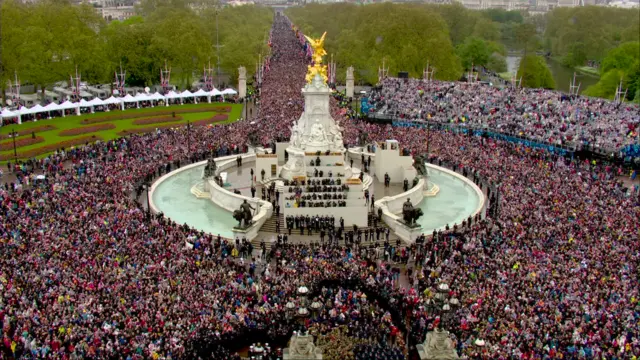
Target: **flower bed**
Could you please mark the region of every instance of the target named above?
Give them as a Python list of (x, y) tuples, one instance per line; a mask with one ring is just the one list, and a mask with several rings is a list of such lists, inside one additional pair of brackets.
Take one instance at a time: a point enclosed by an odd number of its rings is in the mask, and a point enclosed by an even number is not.
[[(83, 145), (87, 143), (94, 142), (102, 139), (101, 137), (94, 135), (90, 135), (72, 139), (64, 141), (25, 151), (18, 152), (17, 157), (21, 159), (34, 157), (40, 155), (46, 154), (57, 150), (61, 148), (65, 148), (66, 149), (70, 147), (79, 145)], [(12, 161), (14, 158), (12, 151), (11, 153), (0, 154), (0, 161)]]
[[(124, 130), (118, 133), (118, 135), (123, 136), (134, 134), (139, 134), (151, 132), (160, 129), (174, 128), (178, 128), (185, 127), (187, 124), (184, 122), (176, 124), (168, 124), (155, 126)], [(196, 121), (189, 123), (193, 126), (201, 126), (227, 120), (229, 115), (223, 114), (217, 114), (210, 118)]]
[(115, 129), (117, 127), (113, 124), (102, 124), (90, 126), (81, 127), (69, 129), (59, 132), (59, 136), (73, 136), (85, 134), (99, 131)]
[(132, 122), (135, 125), (145, 125), (156, 124), (172, 122), (177, 122), (182, 121), (183, 118), (181, 116), (177, 116), (173, 117), (174, 116), (170, 115), (166, 116), (149, 118), (137, 119)]
[(191, 109), (178, 109), (162, 110), (133, 114), (134, 113), (126, 114), (120, 114), (97, 117), (82, 120), (81, 124), (87, 125), (118, 120), (135, 119), (164, 116), (174, 114), (198, 113), (207, 112), (226, 113), (231, 112), (231, 106), (214, 106), (210, 107), (207, 107)]
[[(52, 125), (43, 125), (39, 126), (33, 127), (27, 129), (23, 129), (15, 132), (19, 136), (28, 135), (28, 134), (41, 132), (53, 130), (57, 129), (58, 128)], [(0, 134), (0, 140), (9, 139), (12, 137), (8, 134)]]
[[(18, 148), (40, 143), (45, 141), (45, 139), (39, 136), (34, 138), (31, 136), (27, 136), (15, 139), (15, 144), (16, 148)], [(13, 140), (8, 140), (0, 143), (0, 151), (4, 151), (13, 150), (14, 145)]]

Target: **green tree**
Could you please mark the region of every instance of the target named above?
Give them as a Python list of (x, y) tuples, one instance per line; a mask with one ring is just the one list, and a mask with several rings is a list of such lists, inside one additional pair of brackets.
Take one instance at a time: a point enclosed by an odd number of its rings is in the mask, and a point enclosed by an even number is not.
[(493, 53), (489, 58), (488, 62), (486, 66), (489, 69), (497, 73), (502, 73), (507, 72), (508, 69), (506, 59), (505, 57), (498, 53)]
[(338, 81), (342, 81), (347, 67), (354, 66), (356, 81), (371, 84), (376, 84), (378, 69), (384, 60), (392, 75), (400, 71), (408, 71), (412, 77), (420, 77), (427, 63), (436, 68), (435, 77), (439, 79), (453, 80), (459, 78), (462, 72), (460, 61), (455, 55), (446, 23), (433, 6), (385, 3), (362, 6), (340, 3), (327, 5), (315, 4), (287, 9), (287, 14), (298, 27), (306, 34), (319, 37), (325, 30), (328, 34), (325, 45), (328, 53), (333, 55), (338, 67), (337, 72)]
[(555, 82), (551, 73), (543, 57), (535, 55), (528, 55), (522, 58), (517, 74), (517, 78), (522, 78), (522, 86), (533, 88), (540, 88), (551, 89), (555, 88)]
[(622, 86), (627, 90), (627, 100), (631, 100), (635, 98), (640, 84), (640, 41), (625, 43), (616, 48), (611, 50), (604, 59), (600, 68), (601, 77), (598, 83), (588, 88), (584, 93), (590, 96), (613, 98), (621, 80), (623, 82)]
[(488, 63), (491, 53), (485, 41), (476, 37), (470, 37), (462, 44), (456, 47), (456, 54), (460, 57), (463, 68), (470, 69), (472, 65), (480, 66), (484, 66)]

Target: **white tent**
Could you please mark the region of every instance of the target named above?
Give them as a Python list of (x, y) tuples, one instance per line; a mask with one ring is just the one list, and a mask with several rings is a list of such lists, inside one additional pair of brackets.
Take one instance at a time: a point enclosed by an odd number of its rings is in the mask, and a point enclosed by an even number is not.
[(12, 112), (7, 109), (3, 109), (0, 114), (0, 117), (3, 118), (11, 118), (16, 117), (19, 115), (16, 113)]
[(166, 98), (164, 96), (157, 92), (149, 96), (149, 99), (152, 100), (158, 101), (162, 101)]
[(90, 107), (93, 106), (89, 103), (91, 102), (89, 102), (84, 99), (80, 99), (82, 100), (78, 103), (76, 103), (80, 106), (78, 107)]
[(36, 104), (36, 105), (32, 107), (27, 110), (26, 114), (33, 114), (38, 113), (45, 112), (44, 107), (38, 104)]
[(72, 109), (77, 107), (77, 103), (76, 105), (68, 100), (59, 105), (59, 109)]
[(237, 93), (236, 91), (230, 88), (228, 88), (224, 90), (221, 93), (224, 95), (236, 95)]
[(165, 98), (170, 99), (174, 99), (181, 98), (181, 95), (173, 91), (169, 91), (165, 97)]
[(105, 105), (105, 102), (99, 98), (97, 97), (96, 97), (88, 102), (93, 106), (100, 106)]
[(55, 111), (60, 110), (60, 106), (58, 104), (51, 102), (53, 103), (50, 103), (44, 107), (44, 110), (49, 111)]
[(223, 95), (223, 93), (217, 89), (214, 88), (211, 92), (210, 91), (211, 96), (219, 96)]
[(135, 95), (134, 98), (136, 101), (137, 102), (144, 101), (148, 101), (149, 99), (148, 95), (144, 93), (139, 93)]
[(132, 96), (133, 95), (127, 94), (123, 99), (122, 97), (122, 101), (126, 103), (133, 102), (135, 102), (140, 101)]
[(122, 99), (112, 96), (107, 99), (103, 101), (103, 104), (107, 105), (116, 104), (120, 104)]
[(200, 89), (194, 93), (192, 94), (195, 96), (202, 97), (211, 95), (210, 94), (210, 93), (202, 89)]
[(194, 94), (189, 91), (190, 90), (186, 90), (181, 93), (180, 92), (180, 97), (185, 98), (190, 97), (194, 97)]

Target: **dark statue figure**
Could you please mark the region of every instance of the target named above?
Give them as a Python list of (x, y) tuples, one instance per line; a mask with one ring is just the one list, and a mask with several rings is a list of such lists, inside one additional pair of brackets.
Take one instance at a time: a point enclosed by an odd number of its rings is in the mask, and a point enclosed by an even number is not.
[(239, 209), (233, 212), (233, 216), (239, 223), (238, 227), (242, 227), (244, 221), (244, 227), (251, 225), (253, 216), (252, 210), (256, 210), (245, 200), (244, 200), (243, 204), (241, 204)]
[(407, 226), (416, 226), (415, 221), (423, 215), (421, 208), (414, 208), (409, 198), (404, 204), (403, 204), (403, 208), (402, 212), (404, 221)]
[(208, 160), (204, 170), (203, 178), (207, 179), (208, 178), (215, 177), (216, 175), (217, 165), (213, 157), (213, 156), (208, 159)]
[(427, 172), (425, 164), (426, 160), (426, 156), (422, 155), (419, 155), (414, 158), (414, 166), (416, 170), (419, 175), (426, 176)]

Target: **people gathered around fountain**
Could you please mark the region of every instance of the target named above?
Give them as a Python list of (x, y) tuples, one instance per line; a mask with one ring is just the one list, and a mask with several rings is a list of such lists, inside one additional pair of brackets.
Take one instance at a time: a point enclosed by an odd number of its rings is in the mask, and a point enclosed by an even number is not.
[[(261, 86), (258, 118), (222, 126), (196, 127), (190, 133), (193, 152), (187, 151), (187, 130), (169, 129), (71, 149), (61, 149), (48, 157), (10, 165), (0, 195), (0, 298), (1, 358), (120, 359), (234, 359), (238, 343), (259, 331), (271, 338), (286, 338), (300, 326), (321, 336), (335, 335), (340, 347), (326, 347), (327, 359), (406, 359), (405, 336), (411, 346), (423, 341), (426, 332), (440, 325), (451, 331), (459, 354), (472, 359), (633, 359), (640, 355), (639, 251), (640, 199), (620, 180), (621, 168), (596, 161), (566, 158), (519, 144), (443, 131), (429, 133), (429, 160), (477, 175), (492, 192), (489, 205), (499, 209), (483, 220), (475, 219), (396, 251), (408, 261), (395, 265), (400, 256), (375, 256), (376, 250), (342, 245), (275, 245), (271, 262), (252, 256), (240, 259), (234, 241), (196, 230), (156, 215), (150, 217), (136, 195), (141, 186), (174, 167), (217, 155), (243, 152), (248, 134), (260, 126), (260, 142), (267, 146), (278, 137), (287, 137), (291, 121), (300, 115), (304, 105), (301, 93), (307, 64), (302, 45), (285, 17), (276, 17), (273, 28), (272, 59)], [(439, 83), (435, 86), (453, 86), (443, 101), (427, 100), (429, 112), (456, 114), (458, 121), (485, 121), (549, 141), (590, 141), (604, 146), (625, 144), (622, 128), (638, 124), (633, 115), (599, 100), (581, 99), (580, 114), (552, 123), (549, 116), (570, 107), (543, 91), (530, 90), (504, 97), (500, 90), (464, 91), (469, 85)], [(385, 126), (344, 119), (344, 111), (334, 101), (331, 114), (343, 124), (345, 143), (355, 145), (363, 132), (371, 142), (395, 139), (412, 155), (426, 153), (426, 129)], [(317, 314), (292, 319), (286, 304), (303, 305), (296, 289), (306, 286), (323, 305)], [(461, 304), (444, 318), (430, 306), (440, 283), (445, 282)], [(412, 119), (415, 99), (403, 99), (381, 93), (386, 105)], [(493, 107), (505, 116), (489, 118)]]

